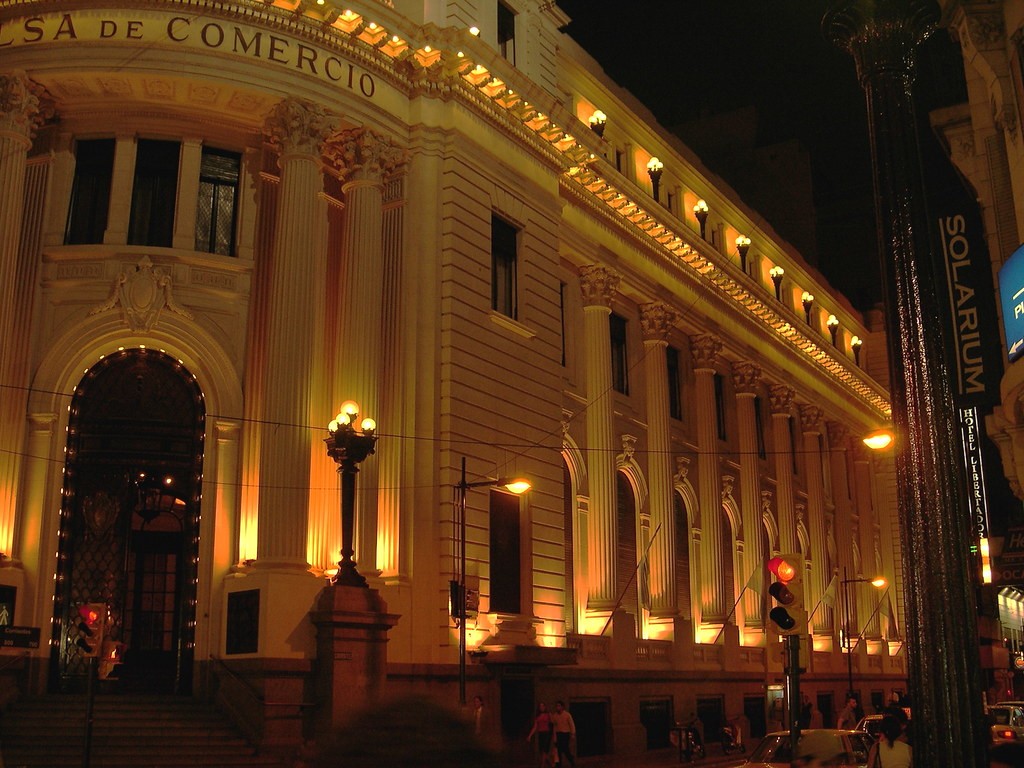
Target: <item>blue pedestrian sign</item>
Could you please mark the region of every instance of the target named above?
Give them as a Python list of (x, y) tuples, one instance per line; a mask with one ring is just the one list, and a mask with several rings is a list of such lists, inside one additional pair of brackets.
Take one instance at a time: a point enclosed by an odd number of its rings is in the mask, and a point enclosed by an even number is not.
[(999, 271), (998, 279), (1001, 302), (1002, 316), (1009, 362), (1012, 362), (1024, 355), (1024, 246), (1020, 246), (1011, 256)]

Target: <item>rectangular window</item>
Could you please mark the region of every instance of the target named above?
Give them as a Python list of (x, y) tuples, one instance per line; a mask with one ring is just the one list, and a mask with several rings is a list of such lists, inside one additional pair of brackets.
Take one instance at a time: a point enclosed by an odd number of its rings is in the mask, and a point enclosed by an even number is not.
[(65, 241), (68, 245), (102, 243), (107, 224), (115, 145), (114, 139), (81, 140), (76, 143), (76, 161)]
[(617, 148), (615, 150), (615, 166), (617, 171), (621, 173), (623, 169), (624, 153), (621, 149)]
[(718, 438), (723, 441), (727, 439), (725, 403), (724, 392), (724, 379), (721, 374), (715, 373), (714, 378), (715, 405), (716, 413), (716, 422)]
[(236, 213), (241, 164), (241, 158), (239, 154), (204, 147), (202, 153), (196, 219), (196, 250), (228, 256), (234, 256)]
[(520, 523), (520, 496), (496, 490), (491, 490), (490, 497), (490, 612), (517, 614), (522, 612), (521, 528)]
[(627, 333), (627, 321), (619, 315), (612, 313), (610, 317), (610, 333), (612, 376), (612, 385), (615, 390), (623, 394), (628, 394), (628, 364), (626, 331)]
[(765, 433), (762, 401), (760, 397), (756, 396), (753, 403), (754, 407), (754, 411), (756, 434), (756, 440), (758, 457), (762, 459), (766, 459), (766, 452)]
[(173, 231), (180, 150), (179, 142), (139, 139), (137, 149), (128, 238), (128, 244), (164, 247), (171, 247), (173, 242)]
[(559, 306), (560, 320), (561, 361), (562, 368), (566, 366), (566, 338), (565, 315), (565, 299), (567, 284), (560, 282)]
[(669, 414), (672, 419), (682, 420), (681, 394), (680, 357), (678, 349), (668, 346), (666, 350), (668, 397)]
[(492, 251), (492, 309), (513, 319), (517, 319), (516, 284), (518, 237), (518, 230), (512, 225), (495, 215), (492, 215), (491, 233), (492, 237), (491, 247)]
[(796, 434), (794, 421), (792, 417), (788, 421), (790, 446), (792, 461), (792, 470), (794, 475), (799, 474)]
[(514, 11), (503, 3), (499, 1), (497, 11), (497, 25), (498, 47), (501, 54), (506, 60), (515, 65), (516, 61), (515, 38), (515, 23), (516, 15)]

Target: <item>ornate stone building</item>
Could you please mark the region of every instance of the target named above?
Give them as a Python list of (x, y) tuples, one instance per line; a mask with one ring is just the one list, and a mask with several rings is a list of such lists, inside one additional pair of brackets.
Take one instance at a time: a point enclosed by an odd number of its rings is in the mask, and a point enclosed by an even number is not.
[[(509, 742), (526, 732), (535, 700), (565, 699), (577, 718), (581, 752), (635, 751), (666, 742), (668, 723), (698, 710), (708, 725), (745, 711), (755, 732), (769, 726), (783, 672), (764, 618), (763, 562), (779, 551), (802, 553), (811, 633), (804, 687), (830, 720), (852, 677), (867, 705), (903, 687), (900, 572), (890, 462), (867, 454), (858, 438), (889, 420), (883, 338), (822, 277), (559, 30), (568, 22), (555, 4), (538, 0), (181, 2), (57, 4), (24, 0), (0, 5), (0, 339), (0, 598), (18, 626), (42, 628), (39, 648), (4, 670), (13, 685), (35, 692), (75, 689), (85, 668), (73, 645), (75, 610), (84, 601), (110, 605), (110, 635), (126, 646), (116, 687), (209, 695), (245, 679), (229, 699), (254, 736), (267, 742), (297, 740), (309, 718), (317, 646), (311, 613), (339, 555), (337, 473), (321, 442), (342, 401), (353, 398), (378, 424), (377, 452), (360, 467), (355, 534), (355, 560), (398, 623), (388, 633), (386, 687), (455, 696), (460, 641), (448, 601), (462, 543), (477, 607), (467, 621), (468, 690), (489, 700)], [(510, 474), (529, 476), (533, 490), (517, 498), (482, 483)], [(464, 458), (469, 472), (463, 543), (452, 498)], [(880, 594), (861, 581), (880, 572), (895, 586)]]

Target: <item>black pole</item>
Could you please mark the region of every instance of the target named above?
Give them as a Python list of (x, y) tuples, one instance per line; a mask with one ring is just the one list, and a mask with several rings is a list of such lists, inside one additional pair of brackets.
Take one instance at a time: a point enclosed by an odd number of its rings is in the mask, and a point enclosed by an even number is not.
[(970, 556), (969, 518), (960, 493), (953, 400), (944, 356), (945, 332), (933, 320), (943, 315), (935, 287), (916, 118), (912, 95), (916, 49), (934, 30), (940, 14), (934, 0), (841, 0), (834, 2), (822, 21), (825, 34), (853, 56), (866, 98), (889, 355), (891, 399), (896, 439), (895, 459), (906, 611), (908, 677), (914, 706), (915, 763), (933, 768), (956, 768), (986, 764), (985, 743), (988, 730), (984, 723), (976, 603)]
[(465, 707), (466, 703), (466, 679), (467, 675), (466, 662), (466, 623), (467, 615), (466, 592), (466, 539), (467, 535), (466, 518), (466, 495), (468, 486), (466, 476), (466, 458), (462, 456), (460, 482), (458, 487), (459, 543), (458, 605), (457, 611), (459, 616), (459, 696), (460, 706)]
[(97, 675), (97, 656), (91, 656), (88, 660), (87, 685), (84, 738), (83, 743), (83, 749), (82, 768), (90, 768), (93, 721), (95, 690), (95, 682)]
[(800, 687), (799, 683), (800, 673), (799, 663), (800, 659), (799, 647), (800, 635), (789, 635), (785, 637), (787, 660), (787, 678), (790, 700), (790, 720), (789, 724), (791, 752), (795, 757), (800, 736), (800, 719), (802, 712), (802, 707), (800, 699)]

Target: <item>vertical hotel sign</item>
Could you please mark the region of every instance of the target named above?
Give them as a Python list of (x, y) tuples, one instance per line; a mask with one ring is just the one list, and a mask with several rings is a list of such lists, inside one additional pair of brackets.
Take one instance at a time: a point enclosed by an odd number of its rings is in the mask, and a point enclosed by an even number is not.
[[(953, 333), (955, 345), (956, 391), (957, 409), (963, 455), (963, 463), (967, 485), (967, 500), (973, 534), (981, 562), (982, 578), (985, 583), (991, 583), (992, 573), (989, 549), (990, 526), (982, 447), (984, 434), (979, 407), (985, 400), (985, 371), (976, 274), (972, 267), (970, 242), (967, 236), (966, 218), (962, 215), (952, 215), (939, 218), (940, 239), (949, 290)], [(1021, 319), (1024, 331), (1024, 315)]]

